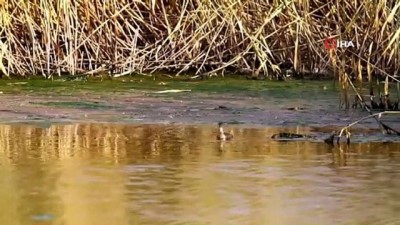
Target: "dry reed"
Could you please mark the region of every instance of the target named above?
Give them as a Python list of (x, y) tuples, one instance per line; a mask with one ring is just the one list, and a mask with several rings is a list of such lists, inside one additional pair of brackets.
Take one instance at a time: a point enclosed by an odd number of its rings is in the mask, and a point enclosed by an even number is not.
[[(270, 76), (280, 71), (279, 64), (288, 61), (292, 62), (296, 70), (302, 72), (312, 72), (324, 70), (334, 70), (336, 62), (341, 63), (341, 69), (359, 78), (365, 77), (370, 78), (373, 72), (394, 74), (400, 72), (400, 0), (379, 1), (359, 0), (346, 1), (274, 0), (261, 1), (223, 0), (212, 1), (196, 0), (144, 1), (108, 0), (104, 1), (92, 0), (31, 0), (25, 1), (9, 0), (0, 2), (0, 73), (7, 76), (12, 75), (26, 76), (32, 74), (40, 74), (46, 77), (63, 74), (93, 74), (110, 71), (116, 76), (137, 73), (164, 71), (176, 74), (192, 72), (196, 74), (222, 74), (226, 71), (239, 72), (251, 72), (255, 75), (262, 74)], [(356, 49), (337, 49), (333, 54), (324, 49), (323, 40), (329, 37), (356, 42)], [(337, 58), (342, 60), (331, 60)]]

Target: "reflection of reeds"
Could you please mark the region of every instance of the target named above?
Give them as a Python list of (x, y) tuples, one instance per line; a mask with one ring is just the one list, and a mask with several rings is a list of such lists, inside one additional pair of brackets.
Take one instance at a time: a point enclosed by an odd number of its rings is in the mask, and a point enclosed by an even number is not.
[(0, 125), (0, 154), (15, 163), (31, 159), (35, 160), (50, 161), (60, 159), (67, 159), (77, 157), (81, 159), (89, 159), (99, 157), (106, 157), (107, 161), (119, 164), (122, 159), (133, 163), (146, 161), (167, 162), (179, 161), (183, 159), (201, 160), (204, 155), (209, 155), (211, 151), (217, 154), (233, 154), (237, 156), (245, 156), (249, 154), (265, 154), (274, 155), (287, 154), (312, 155), (320, 151), (324, 151), (329, 147), (322, 142), (322, 136), (319, 144), (308, 142), (295, 142), (287, 143), (274, 141), (269, 138), (272, 134), (284, 131), (289, 132), (306, 134), (311, 132), (310, 128), (288, 128), (284, 130), (276, 128), (260, 129), (246, 129), (234, 127), (235, 140), (225, 143), (222, 147), (215, 137), (218, 132), (217, 128), (211, 127), (198, 128), (191, 126), (153, 125), (129, 125), (107, 124), (68, 124), (64, 125), (53, 125), (49, 128), (40, 128), (30, 125)]
[(258, 0), (242, 2), (238, 0), (226, 1), (191, 1), (187, 0), (175, 1), (117, 1), (113, 0), (104, 2), (83, 0), (77, 1), (62, 0), (22, 1), (11, 0), (0, 3), (0, 71), (4, 74), (42, 74), (47, 76), (64, 72), (70, 73), (95, 72), (107, 71), (125, 73), (164, 70), (179, 72), (191, 70), (200, 73), (205, 71), (216, 72), (230, 69), (268, 73), (268, 70), (279, 71), (278, 63), (292, 60), (296, 69), (304, 68), (309, 71), (325, 67), (328, 60), (322, 41), (329, 36), (339, 36), (344, 40), (351, 40), (358, 45), (356, 49), (338, 49), (338, 55), (346, 55), (346, 65), (350, 70), (353, 63), (358, 63), (358, 69), (368, 66), (368, 62), (385, 70), (394, 71), (400, 67), (394, 63), (400, 60), (399, 41), (400, 31), (399, 20), (400, 2), (395, 0), (383, 1), (327, 1), (294, 1)]
[[(54, 125), (47, 129), (30, 126), (16, 126), (4, 125), (0, 126), (0, 150), (11, 160), (20, 161), (33, 154), (44, 161), (77, 157), (83, 158), (97, 156), (104, 156), (117, 163), (122, 159), (129, 159), (134, 161), (149, 160), (173, 161), (179, 160), (186, 155), (196, 156), (199, 149), (218, 149), (219, 142), (214, 139), (218, 129), (213, 127), (199, 129), (194, 127), (186, 126), (152, 125), (141, 125), (133, 126), (110, 124), (70, 124), (65, 125)], [(280, 132), (278, 129), (273, 128), (268, 130), (252, 129), (234, 129), (238, 140), (234, 143), (226, 143), (224, 149), (235, 149), (243, 151), (261, 152), (267, 150), (273, 154), (279, 154), (282, 149), (276, 145), (266, 147), (263, 143), (268, 141), (272, 133)], [(301, 143), (298, 150), (309, 145)], [(308, 132), (308, 129), (297, 130), (295, 132)]]
[[(31, 125), (27, 126), (22, 126), (4, 125), (0, 126), (0, 149), (9, 159), (18, 161), (26, 157), (33, 153), (43, 160), (47, 160), (71, 158), (75, 156), (80, 157), (88, 157), (101, 155), (109, 158), (116, 162), (127, 157), (133, 160), (139, 160), (163, 157), (164, 160), (179, 157), (180, 152), (186, 152), (200, 141), (206, 137), (214, 137), (213, 130), (210, 130), (204, 134), (199, 130), (192, 127), (164, 126), (149, 125), (127, 126), (111, 124), (68, 124), (66, 125), (54, 125), (49, 128), (39, 128)], [(160, 157), (161, 149), (165, 150)], [(176, 149), (180, 151), (174, 151)]]

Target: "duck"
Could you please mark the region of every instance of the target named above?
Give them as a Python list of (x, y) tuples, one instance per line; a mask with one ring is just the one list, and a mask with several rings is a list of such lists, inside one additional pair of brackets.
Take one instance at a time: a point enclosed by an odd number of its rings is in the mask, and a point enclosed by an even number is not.
[(233, 135), (232, 132), (228, 133), (224, 132), (223, 127), (224, 122), (223, 124), (223, 122), (219, 122), (218, 124), (219, 130), (219, 134), (217, 136), (217, 140), (226, 141), (233, 139)]

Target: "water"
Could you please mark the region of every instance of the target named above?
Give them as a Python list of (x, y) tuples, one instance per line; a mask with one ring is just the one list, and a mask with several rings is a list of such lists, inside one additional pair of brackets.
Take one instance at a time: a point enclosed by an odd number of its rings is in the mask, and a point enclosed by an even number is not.
[(277, 129), (273, 128), (257, 129), (234, 127), (235, 138), (232, 142), (220, 143), (215, 140), (216, 131), (214, 127), (199, 126), (89, 124), (65, 124), (53, 125), (47, 128), (30, 125), (0, 125), (0, 224), (15, 225), (38, 224), (86, 225), (181, 224), (189, 225), (254, 224), (400, 224), (400, 143), (355, 143), (349, 146), (333, 147), (317, 142), (278, 142), (268, 139)]

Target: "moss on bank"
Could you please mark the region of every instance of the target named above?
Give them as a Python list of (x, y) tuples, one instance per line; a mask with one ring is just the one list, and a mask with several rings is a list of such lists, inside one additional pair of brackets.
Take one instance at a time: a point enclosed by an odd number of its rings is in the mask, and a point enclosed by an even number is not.
[[(81, 93), (114, 93), (118, 92), (137, 93), (146, 93), (155, 96), (161, 96), (170, 95), (170, 93), (158, 94), (154, 92), (173, 89), (184, 90), (189, 90), (193, 93), (208, 93), (259, 96), (265, 96), (283, 98), (299, 97), (299, 88), (302, 89), (303, 96), (311, 99), (315, 97), (321, 97), (327, 93), (332, 94), (332, 91), (338, 91), (333, 82), (321, 81), (304, 81), (296, 80), (284, 82), (267, 80), (263, 81), (246, 80), (245, 78), (231, 77), (222, 78), (218, 77), (206, 80), (190, 80), (179, 78), (168, 78), (160, 76), (139, 76), (131, 77), (127, 76), (110, 80), (91, 79), (79, 81), (66, 81), (63, 79), (48, 80), (43, 78), (32, 78), (21, 81), (16, 79), (0, 79), (0, 89), (3, 94), (11, 94), (16, 93), (56, 95), (75, 95)], [(174, 95), (186, 95), (186, 93), (178, 93)]]

